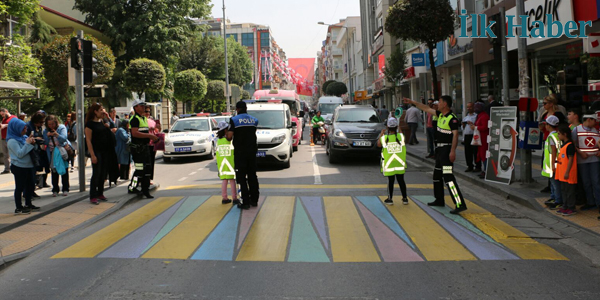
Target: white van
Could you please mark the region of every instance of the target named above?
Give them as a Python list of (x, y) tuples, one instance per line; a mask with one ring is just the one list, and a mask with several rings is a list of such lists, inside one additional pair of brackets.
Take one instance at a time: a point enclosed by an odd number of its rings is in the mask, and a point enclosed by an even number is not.
[(256, 155), (259, 162), (263, 161), (266, 162), (282, 164), (285, 168), (289, 168), (291, 163), (291, 158), (293, 154), (293, 146), (292, 129), (297, 125), (292, 122), (292, 118), (289, 106), (285, 104), (267, 103), (256, 103), (247, 105), (247, 113), (259, 120), (256, 134), (257, 134), (258, 151)]
[(334, 112), (337, 107), (342, 105), (343, 103), (343, 99), (339, 97), (333, 96), (324, 96), (319, 98), (317, 108), (318, 111), (321, 111), (321, 116), (325, 119), (331, 119), (332, 116)]

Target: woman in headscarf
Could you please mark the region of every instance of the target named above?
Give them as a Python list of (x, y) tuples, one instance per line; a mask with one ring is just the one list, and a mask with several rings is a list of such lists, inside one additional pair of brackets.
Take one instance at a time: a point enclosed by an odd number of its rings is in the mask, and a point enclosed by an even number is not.
[(481, 179), (485, 178), (486, 163), (487, 161), (486, 155), (488, 148), (487, 138), (489, 134), (488, 122), (490, 118), (488, 114), (485, 110), (485, 105), (479, 101), (474, 104), (474, 110), (477, 116), (476, 120), (474, 124), (469, 124), (472, 130), (477, 129), (480, 133), (481, 146), (478, 147), (477, 152), (477, 163), (481, 162), (483, 166), (483, 170), (479, 176)]
[[(7, 133), (7, 145), (12, 164), (11, 165), (11, 171), (14, 177), (15, 183), (14, 199), (16, 207), (15, 214), (28, 214), (33, 210), (39, 210), (40, 208), (33, 205), (31, 201), (34, 190), (34, 177), (35, 169), (30, 154), (34, 149), (35, 140), (31, 134), (28, 138), (25, 134), (28, 130), (26, 123), (19, 119), (15, 118), (9, 122)], [(22, 205), (22, 194), (25, 198), (25, 206)]]
[(127, 148), (127, 145), (130, 139), (129, 132), (129, 119), (125, 119), (120, 122), (119, 128), (116, 132), (116, 146), (115, 150), (118, 158), (119, 167), (120, 171), (120, 178), (123, 180), (129, 180), (130, 167), (131, 159), (131, 155)]

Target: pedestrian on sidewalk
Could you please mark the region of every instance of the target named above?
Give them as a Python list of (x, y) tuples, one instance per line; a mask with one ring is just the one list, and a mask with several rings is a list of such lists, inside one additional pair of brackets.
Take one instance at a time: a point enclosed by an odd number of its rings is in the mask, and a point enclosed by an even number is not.
[(571, 140), (571, 131), (568, 125), (564, 124), (561, 124), (558, 129), (558, 136), (563, 145), (558, 153), (555, 180), (559, 181), (560, 183), (563, 202), (562, 208), (557, 211), (557, 213), (566, 216), (570, 216), (576, 214), (575, 207), (576, 203), (577, 175), (577, 162), (576, 149)]
[[(231, 141), (226, 139), (229, 125), (225, 120), (218, 123), (216, 158), (219, 178), (222, 180), (222, 204), (227, 204), (232, 203), (237, 206), (240, 202), (237, 198), (237, 187), (235, 179), (235, 165), (234, 148)], [(227, 189), (228, 183), (231, 190), (233, 200), (228, 198)]]
[(387, 129), (383, 129), (378, 139), (377, 145), (382, 149), (381, 171), (384, 176), (388, 178), (388, 198), (383, 202), (388, 205), (393, 205), (393, 200), (394, 182), (397, 180), (403, 197), (401, 202), (405, 205), (408, 204), (406, 184), (404, 180), (404, 176), (406, 168), (406, 154), (405, 137), (398, 127), (398, 120), (391, 115), (387, 119)]
[[(50, 163), (46, 154), (44, 141), (43, 128), (46, 116), (44, 111), (37, 111), (32, 117), (29, 123), (27, 123), (28, 129), (27, 136), (32, 134), (36, 142), (35, 149), (37, 162), (35, 163), (36, 167), (36, 177), (35, 181), (38, 189), (50, 187), (47, 183), (47, 176), (50, 172)], [(34, 199), (36, 195), (34, 192)]]
[(581, 124), (581, 110), (577, 108), (573, 108), (568, 111), (567, 118), (568, 123), (571, 130), (575, 129), (575, 128)]
[(242, 198), (238, 208), (243, 209), (248, 209), (252, 206), (257, 207), (260, 194), (259, 184), (256, 172), (256, 163), (257, 139), (256, 132), (259, 120), (247, 114), (247, 106), (245, 102), (239, 101), (236, 105), (237, 115), (230, 119), (230, 123), (229, 130), (226, 137), (228, 141), (233, 141), (234, 151), (234, 159), (236, 171), (236, 180), (240, 187)]
[(544, 145), (544, 162), (542, 170), (542, 176), (550, 178), (551, 188), (551, 198), (544, 203), (551, 209), (555, 209), (563, 204), (560, 182), (555, 179), (556, 165), (556, 159), (558, 151), (561, 147), (561, 145), (557, 131), (559, 120), (556, 116), (550, 116), (545, 120), (546, 131), (549, 131), (548, 137)]
[[(430, 113), (426, 113), (426, 126), (427, 144), (428, 154), (426, 158), (435, 158), (435, 134), (437, 123), (436, 125), (437, 116)], [(428, 99), (428, 106), (436, 110), (438, 109), (434, 107), (434, 99)]]
[[(569, 127), (572, 132), (572, 137), (575, 147), (577, 147), (575, 140), (577, 139), (577, 135), (573, 130), (581, 124), (581, 110), (577, 108), (572, 108), (568, 111), (567, 118), (569, 125)], [(581, 176), (579, 175), (576, 192), (576, 205), (585, 205), (587, 202), (587, 198), (584, 185)], [(578, 153), (577, 162), (579, 164), (582, 157)], [(581, 170), (578, 165), (578, 174), (579, 174)]]
[[(55, 147), (72, 147), (68, 140), (67, 128), (62, 124), (58, 125), (58, 120), (55, 115), (49, 115), (46, 119), (46, 128), (44, 131), (44, 140), (46, 148), (46, 154), (50, 162), (52, 160)], [(51, 171), (52, 189), (52, 193), (53, 197), (56, 197), (60, 191), (59, 184), (59, 176), (60, 176), (62, 182), (62, 190), (63, 196), (68, 196), (70, 186), (69, 185), (69, 174), (68, 170), (64, 175), (60, 175), (54, 169)], [(68, 168), (68, 161), (65, 161), (65, 164)]]
[(130, 120), (130, 125), (132, 140), (130, 148), (134, 162), (135, 170), (129, 188), (129, 193), (141, 193), (137, 188), (138, 180), (142, 189), (141, 194), (147, 198), (154, 198), (150, 193), (150, 182), (152, 174), (153, 152), (149, 146), (150, 140), (156, 141), (158, 139), (155, 135), (151, 134), (147, 118), (145, 117), (146, 107), (146, 103), (136, 99), (133, 104), (133, 108), (135, 113)]
[[(41, 208), (34, 206), (31, 202), (34, 190), (34, 175), (35, 171), (33, 162), (31, 158), (30, 152), (34, 150), (35, 140), (31, 134), (28, 138), (25, 134), (28, 130), (26, 123), (16, 117), (9, 122), (7, 129), (7, 141), (9, 153), (12, 162), (11, 169), (15, 182), (14, 198), (16, 207), (15, 214), (28, 214), (33, 210), (38, 210)], [(22, 205), (22, 194), (25, 199), (25, 206)]]
[(120, 122), (120, 127), (117, 131), (115, 135), (116, 139), (116, 146), (115, 151), (118, 158), (120, 177), (123, 180), (129, 180), (130, 169), (131, 159), (131, 155), (128, 148), (128, 144), (132, 141), (129, 134), (129, 119), (125, 119)]
[(488, 102), (486, 107), (485, 108), (486, 113), (489, 115), (490, 115), (492, 106), (493, 107), (497, 107), (502, 106), (502, 104), (495, 100), (495, 96), (493, 95), (488, 95), (488, 99), (487, 97)]
[(6, 108), (0, 108), (0, 114), (1, 126), (0, 124), (1, 132), (1, 139), (0, 144), (1, 152), (3, 156), (4, 169), (1, 174), (6, 174), (10, 173), (10, 157), (7, 144), (7, 135), (8, 125), (11, 119), (16, 118), (16, 116), (10, 114)]
[(471, 145), (474, 135), (474, 129), (470, 126), (475, 124), (477, 117), (477, 113), (474, 112), (474, 103), (467, 103), (466, 110), (466, 114), (463, 118), (462, 122), (465, 159), (468, 167), (464, 172), (481, 172), (480, 164), (477, 160), (477, 146)]
[(385, 105), (382, 105), (382, 109), (379, 111), (379, 115), (378, 115), (382, 121), (388, 118), (389, 112)]
[[(76, 113), (74, 112), (69, 113), (71, 114), (67, 114), (67, 121), (65, 122), (65, 126), (67, 129), (67, 133), (68, 139), (75, 153), (77, 152), (77, 137), (75, 133), (76, 133)], [(75, 155), (70, 158), (70, 163), (71, 165), (70, 170), (71, 174), (74, 170), (75, 159)]]
[(445, 181), (456, 208), (450, 212), (453, 214), (458, 214), (467, 209), (467, 207), (454, 175), (453, 174), (453, 164), (456, 158), (456, 150), (458, 143), (460, 122), (452, 112), (452, 97), (445, 95), (439, 98), (439, 110), (436, 111), (424, 104), (405, 98), (404, 99), (404, 104), (412, 104), (424, 112), (434, 114), (438, 116), (436, 136), (435, 138), (436, 142), (436, 162), (433, 177), (435, 201), (428, 203), (429, 206), (445, 206), (444, 193), (444, 183)]
[(177, 112), (175, 111), (173, 111), (173, 114), (170, 120), (170, 126), (172, 127), (179, 119), (178, 115), (177, 117)]
[(484, 103), (480, 102), (476, 102), (474, 105), (474, 112), (478, 115), (474, 124), (468, 126), (473, 130), (477, 129), (480, 134), (481, 146), (477, 146), (475, 151), (476, 153), (476, 158), (477, 166), (483, 165), (483, 169), (475, 170), (480, 172), (479, 177), (484, 180), (487, 166), (487, 157), (488, 145), (487, 138), (489, 134), (489, 130), (488, 123), (490, 119), (489, 114), (485, 111), (485, 107)]
[(419, 144), (416, 134), (418, 127), (420, 118), (419, 115), (420, 114), (419, 110), (415, 105), (411, 105), (411, 106), (406, 112), (405, 120), (411, 132), (410, 133), (410, 137), (408, 140), (408, 144), (411, 145)]
[(578, 160), (577, 158), (579, 177), (582, 182), (587, 199), (587, 203), (579, 209), (584, 210), (593, 209), (600, 206), (600, 136), (599, 132), (596, 128), (597, 120), (596, 114), (585, 114), (583, 117), (583, 123), (573, 129), (572, 134), (574, 144), (577, 150)]
[(108, 152), (113, 150), (110, 146), (110, 130), (103, 124), (104, 111), (101, 104), (95, 102), (88, 110), (85, 121), (85, 130), (86, 142), (92, 162), (92, 175), (90, 183), (90, 202), (93, 204), (99, 204), (99, 201), (106, 201), (104, 194), (104, 183), (107, 177), (108, 167)]

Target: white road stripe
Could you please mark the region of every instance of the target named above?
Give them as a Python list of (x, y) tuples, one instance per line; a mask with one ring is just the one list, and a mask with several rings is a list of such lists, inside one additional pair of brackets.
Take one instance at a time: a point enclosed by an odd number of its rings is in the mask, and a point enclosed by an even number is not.
[(312, 158), (314, 174), (314, 184), (317, 185), (321, 185), (322, 183), (319, 169), (316, 157), (315, 151), (315, 147), (311, 147), (312, 151)]
[(187, 178), (188, 177), (184, 177), (179, 180), (181, 182), (186, 180)]
[(193, 172), (188, 175), (191, 176), (192, 176), (196, 174), (198, 172)]

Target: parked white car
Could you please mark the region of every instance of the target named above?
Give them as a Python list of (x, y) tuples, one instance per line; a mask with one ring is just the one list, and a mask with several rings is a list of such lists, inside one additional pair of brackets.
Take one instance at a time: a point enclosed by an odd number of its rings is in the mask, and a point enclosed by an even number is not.
[(213, 142), (215, 138), (215, 132), (213, 131), (216, 127), (215, 120), (205, 117), (191, 117), (189, 118), (179, 119), (172, 127), (165, 137), (165, 148), (163, 161), (166, 163), (170, 162), (172, 158), (181, 157), (195, 157), (206, 156), (210, 159), (214, 158), (215, 150)]

